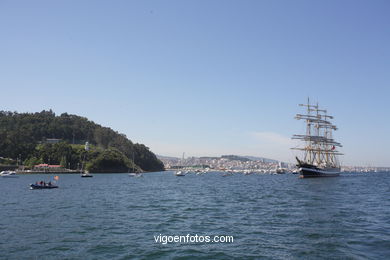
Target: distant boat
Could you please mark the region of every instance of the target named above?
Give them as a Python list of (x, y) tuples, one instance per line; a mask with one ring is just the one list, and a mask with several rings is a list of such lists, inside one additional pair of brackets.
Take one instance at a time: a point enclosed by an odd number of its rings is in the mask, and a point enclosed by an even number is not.
[(127, 174), (131, 177), (143, 177), (143, 174), (141, 173), (133, 173), (135, 172)]
[(286, 173), (286, 169), (278, 167), (276, 170), (276, 174), (285, 174)]
[(288, 169), (283, 168), (282, 166), (282, 162), (279, 162), (276, 168), (275, 173), (278, 174), (285, 174), (287, 170)]
[(84, 172), (86, 173), (81, 174), (81, 177), (85, 178), (86, 177), (93, 177), (93, 175), (88, 172)]
[[(180, 177), (187, 175), (185, 174), (187, 173), (182, 170), (179, 170), (175, 172), (174, 175)], [(180, 162), (180, 167), (183, 168), (184, 166), (184, 157), (185, 153), (183, 151), (182, 160)]]
[(81, 177), (85, 178), (86, 177), (93, 177), (93, 175), (88, 172), (90, 171), (86, 170), (84, 172), (84, 168), (87, 155), (90, 149), (89, 142), (87, 142), (89, 141), (85, 142), (85, 144), (84, 148), (86, 152), (84, 155), (84, 157), (82, 163), (81, 173)]
[(7, 171), (4, 171), (0, 172), (0, 176), (6, 178), (17, 178), (20, 176), (17, 176), (15, 171), (5, 170)]
[(177, 176), (185, 176), (185, 173), (182, 171), (176, 171), (174, 175)]
[(30, 188), (31, 190), (38, 189), (51, 189), (58, 188), (58, 186), (51, 183), (52, 182), (46, 183), (44, 183), (40, 182), (42, 183), (30, 184)]
[(320, 109), (318, 105), (311, 105), (308, 98), (308, 103), (299, 105), (307, 108), (307, 114), (297, 114), (295, 118), (299, 120), (304, 120), (306, 124), (306, 135), (294, 135), (291, 139), (297, 139), (302, 141), (306, 144), (301, 148), (291, 148), (293, 149), (303, 151), (304, 155), (303, 159), (301, 160), (296, 157), (298, 170), (300, 174), (300, 178), (317, 177), (332, 177), (339, 176), (340, 171), (340, 166), (337, 155), (343, 155), (337, 151), (335, 147), (342, 147), (342, 145), (334, 140), (332, 136), (332, 131), (338, 128), (329, 121), (334, 117), (327, 114), (327, 110)]
[(143, 174), (141, 173), (136, 172), (135, 169), (134, 155), (134, 151), (132, 157), (133, 160), (132, 163), (132, 172), (128, 173), (128, 176), (133, 177), (143, 177)]

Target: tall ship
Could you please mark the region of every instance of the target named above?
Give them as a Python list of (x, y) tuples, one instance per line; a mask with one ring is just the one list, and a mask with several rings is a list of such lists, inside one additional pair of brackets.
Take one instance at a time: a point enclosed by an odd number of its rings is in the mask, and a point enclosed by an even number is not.
[(301, 140), (304, 146), (291, 148), (292, 149), (301, 151), (304, 156), (300, 159), (296, 156), (298, 170), (300, 174), (300, 178), (317, 177), (332, 177), (339, 176), (340, 172), (340, 164), (338, 159), (338, 155), (342, 155), (337, 149), (337, 147), (342, 147), (342, 145), (334, 140), (332, 134), (338, 128), (329, 120), (333, 120), (333, 116), (327, 114), (327, 110), (319, 108), (318, 103), (315, 105), (310, 104), (309, 97), (307, 103), (308, 104), (298, 104), (306, 109), (306, 114), (297, 114), (294, 119), (306, 121), (306, 134), (300, 135), (293, 135), (292, 139)]

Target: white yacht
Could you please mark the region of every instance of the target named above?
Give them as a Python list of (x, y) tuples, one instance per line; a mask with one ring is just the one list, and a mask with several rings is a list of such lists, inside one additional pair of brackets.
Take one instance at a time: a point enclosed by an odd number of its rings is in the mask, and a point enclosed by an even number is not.
[(84, 172), (86, 173), (82, 173), (81, 176), (82, 177), (93, 177), (93, 175), (88, 172)]
[(0, 172), (0, 176), (2, 177), (9, 178), (16, 178), (20, 176), (17, 176), (15, 171), (5, 170), (7, 171), (4, 171)]
[(129, 173), (128, 176), (133, 177), (143, 177), (143, 174), (142, 173), (132, 172), (133, 173)]
[(175, 176), (185, 176), (185, 172), (181, 171), (176, 171), (175, 174)]

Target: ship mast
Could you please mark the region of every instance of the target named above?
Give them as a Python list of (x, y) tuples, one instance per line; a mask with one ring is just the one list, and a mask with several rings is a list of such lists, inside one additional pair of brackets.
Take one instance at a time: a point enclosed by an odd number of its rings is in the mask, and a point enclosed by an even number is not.
[(312, 165), (324, 167), (339, 167), (339, 163), (336, 156), (342, 154), (336, 150), (336, 147), (342, 147), (342, 145), (334, 140), (332, 136), (332, 131), (338, 128), (329, 121), (334, 117), (327, 114), (327, 110), (320, 109), (318, 103), (315, 105), (311, 105), (308, 97), (307, 104), (298, 104), (306, 108), (306, 114), (297, 114), (295, 118), (298, 120), (306, 120), (306, 135), (293, 135), (292, 139), (304, 141), (305, 145), (304, 147), (296, 148), (291, 149), (304, 151), (304, 162)]

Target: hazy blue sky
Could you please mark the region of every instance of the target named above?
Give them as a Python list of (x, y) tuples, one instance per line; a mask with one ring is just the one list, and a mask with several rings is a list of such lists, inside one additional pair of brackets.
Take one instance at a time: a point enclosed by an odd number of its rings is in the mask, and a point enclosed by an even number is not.
[(0, 69), (1, 109), (22, 112), (34, 112), (49, 108), (58, 114), (66, 112), (87, 117), (95, 122), (126, 134), (132, 141), (146, 144), (154, 153), (180, 157), (183, 151), (189, 156), (232, 154), (262, 156), (292, 162), (294, 158), (290, 137), (305, 130), (301, 122), (294, 120), (294, 115), (302, 110), (296, 104), (304, 102), (309, 97), (323, 106), (334, 116), (339, 129), (334, 137), (345, 146), (340, 150), (346, 154), (340, 159), (344, 164), (390, 166), (390, 1), (348, 0), (326, 1), (251, 1), (247, 0), (225, 1), (156, 1), (10, 1), (0, 0)]

